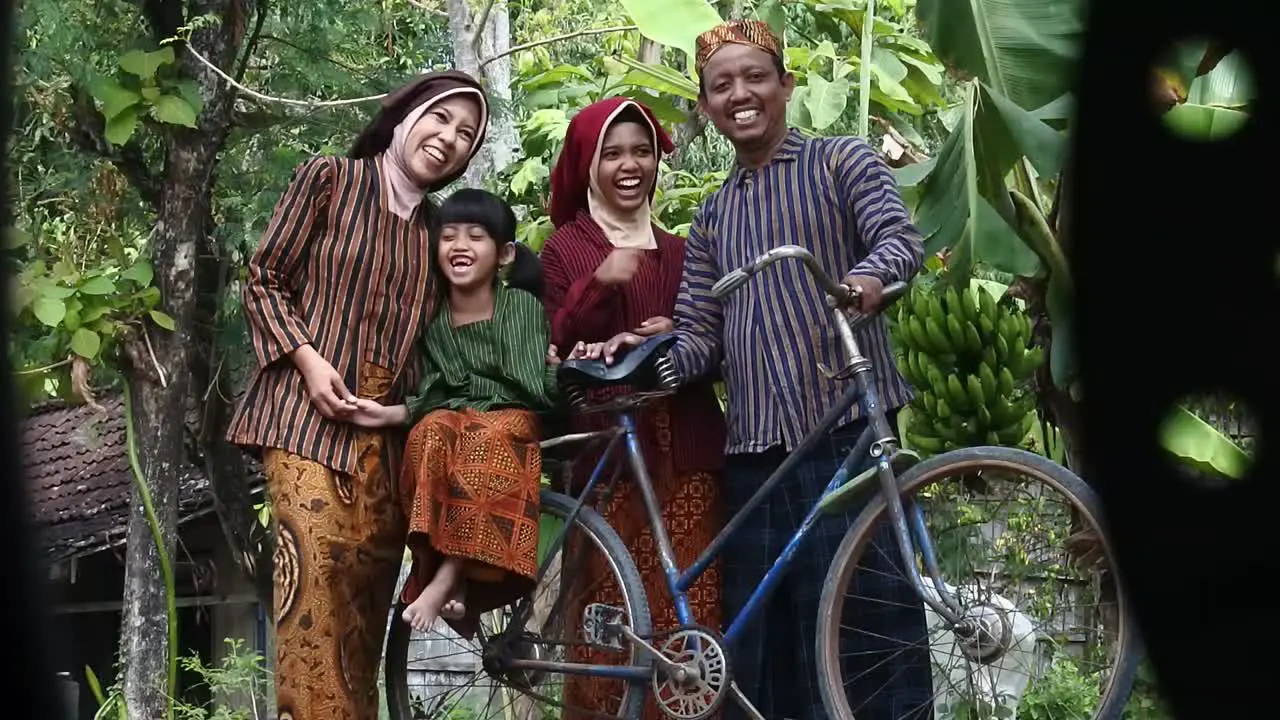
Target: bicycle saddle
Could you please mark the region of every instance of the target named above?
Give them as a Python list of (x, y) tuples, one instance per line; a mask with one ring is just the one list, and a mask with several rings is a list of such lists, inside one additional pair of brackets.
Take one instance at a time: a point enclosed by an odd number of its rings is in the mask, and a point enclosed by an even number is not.
[(641, 389), (656, 387), (660, 384), (655, 365), (658, 360), (666, 356), (666, 351), (676, 340), (674, 334), (664, 333), (650, 338), (627, 352), (612, 365), (608, 365), (602, 360), (566, 360), (561, 363), (557, 372), (558, 380), (564, 384), (574, 384), (584, 387), (601, 387), (615, 385), (631, 385)]

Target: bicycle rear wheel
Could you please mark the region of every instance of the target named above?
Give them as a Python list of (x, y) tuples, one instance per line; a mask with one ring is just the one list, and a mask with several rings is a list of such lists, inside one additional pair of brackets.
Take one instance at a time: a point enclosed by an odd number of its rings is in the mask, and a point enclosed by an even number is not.
[[(400, 617), (403, 606), (397, 603), (385, 648), (385, 681), (390, 720), (415, 720), (458, 715), (526, 720), (563, 716), (640, 718), (648, 682), (617, 680), (591, 676), (592, 691), (609, 695), (602, 712), (565, 702), (561, 688), (565, 675), (503, 669), (501, 659), (507, 657), (581, 663), (572, 649), (584, 649), (582, 598), (601, 582), (620, 590), (624, 623), (642, 637), (652, 633), (649, 605), (639, 573), (627, 549), (613, 529), (591, 507), (581, 507), (560, 551), (547, 558), (548, 545), (558, 537), (578, 501), (544, 487), (541, 492), (542, 533), (540, 559), (543, 576), (532, 595), (533, 612), (522, 629), (510, 627), (517, 603), (484, 616), (481, 635), (469, 643), (448, 631), (440, 621), (426, 634), (415, 633)], [(643, 665), (643, 651), (624, 641), (622, 650), (613, 651), (604, 664)], [(604, 568), (603, 577), (589, 577), (584, 567)], [(591, 662), (601, 664), (598, 646)]]
[[(871, 678), (905, 650), (904, 644), (927, 643), (933, 678), (932, 708), (936, 717), (1009, 717), (1010, 704), (1025, 715), (1113, 720), (1121, 715), (1132, 687), (1141, 651), (1130, 608), (1118, 581), (1112, 549), (1104, 531), (1098, 499), (1083, 481), (1068, 469), (1028, 451), (998, 447), (970, 447), (947, 452), (915, 465), (897, 479), (910, 526), (912, 502), (919, 506), (947, 593), (956, 599), (965, 618), (985, 623), (988, 633), (967, 638), (952, 632), (952, 626), (925, 605), (927, 631), (922, 638), (885, 638), (886, 629), (863, 630), (851, 593), (870, 578), (853, 572), (872, 553), (898, 553), (882, 530), (891, 522), (884, 497), (877, 494), (851, 525), (831, 566), (819, 605), (817, 656), (821, 692), (826, 710), (834, 720), (854, 720), (868, 699), (848, 686), (861, 680), (869, 687), (879, 687)], [(927, 560), (915, 531), (916, 564), (928, 594), (939, 597), (925, 569)], [(1083, 610), (1065, 612), (1050, 603), (1063, 597), (1097, 602)], [(1004, 508), (990, 506), (993, 495), (1011, 489), (1020, 498)], [(993, 551), (994, 559), (968, 565), (960, 556), (971, 550)], [(1057, 541), (1062, 547), (1053, 552), (1039, 549), (1040, 541)], [(904, 708), (904, 718), (923, 707)]]

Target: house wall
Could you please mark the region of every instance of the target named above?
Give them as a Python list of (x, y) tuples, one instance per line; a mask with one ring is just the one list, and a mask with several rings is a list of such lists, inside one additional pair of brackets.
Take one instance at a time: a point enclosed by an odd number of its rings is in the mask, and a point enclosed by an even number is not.
[[(240, 639), (243, 651), (250, 650), (271, 657), (269, 632), (265, 632), (267, 623), (259, 621), (260, 608), (251, 585), (231, 559), (215, 516), (211, 514), (190, 520), (181, 527), (179, 548), (173, 559), (178, 577), (179, 653), (183, 658), (196, 653), (206, 666), (217, 666), (227, 655), (226, 638)], [(69, 674), (66, 684), (78, 684), (78, 720), (92, 720), (98, 707), (86, 681), (85, 666), (91, 667), (105, 689), (114, 683), (123, 591), (123, 546), (91, 554), (51, 568), (48, 592), (52, 608), (50, 647), (55, 671)], [(186, 702), (201, 703), (209, 701), (208, 694), (196, 688), (200, 680), (192, 674), (182, 672), (180, 694)], [(274, 707), (269, 687), (258, 691), (260, 718), (275, 717), (264, 710)], [(250, 707), (245, 696), (215, 699), (246, 709)], [(195, 583), (191, 571), (192, 563), (202, 564), (200, 584)], [(212, 561), (212, 573), (207, 574), (207, 559)]]

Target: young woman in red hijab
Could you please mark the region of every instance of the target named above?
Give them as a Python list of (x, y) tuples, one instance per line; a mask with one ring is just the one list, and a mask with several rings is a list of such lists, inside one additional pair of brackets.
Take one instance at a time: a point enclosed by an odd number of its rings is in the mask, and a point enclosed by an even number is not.
[[(556, 228), (541, 252), (545, 284), (544, 304), (551, 324), (552, 343), (559, 348), (605, 341), (624, 330), (647, 336), (669, 331), (683, 266), (684, 240), (653, 225), (651, 211), (660, 153), (671, 153), (673, 145), (648, 108), (628, 98), (608, 98), (584, 108), (570, 121), (563, 149), (551, 176), (551, 217)], [(688, 384), (680, 393), (645, 407), (638, 418), (641, 446), (679, 565), (690, 565), (721, 528), (720, 482), (725, 436), (723, 415), (710, 381)], [(602, 513), (632, 552), (645, 582), (656, 633), (679, 626), (638, 488), (623, 475)], [(612, 713), (622, 686), (618, 681), (577, 676), (565, 679), (565, 706)], [(710, 567), (687, 594), (697, 624), (719, 629), (721, 618), (719, 563)], [(584, 603), (621, 604), (619, 590), (609, 584), (572, 593)], [(607, 427), (613, 419), (602, 414), (573, 417), (574, 431), (581, 432)], [(610, 665), (613, 654), (581, 652), (576, 661)], [(602, 567), (574, 569), (587, 580), (613, 577)], [(646, 704), (645, 719), (663, 717), (651, 699)], [(581, 457), (574, 464), (589, 473), (597, 458)], [(591, 399), (597, 401), (620, 393), (618, 389), (595, 392)]]

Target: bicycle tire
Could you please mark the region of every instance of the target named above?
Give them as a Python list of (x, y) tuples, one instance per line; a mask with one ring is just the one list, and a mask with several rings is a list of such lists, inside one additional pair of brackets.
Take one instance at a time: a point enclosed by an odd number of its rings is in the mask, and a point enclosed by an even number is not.
[[(583, 506), (578, 512), (576, 525), (590, 536), (611, 564), (625, 596), (624, 600), (633, 631), (643, 637), (653, 633), (650, 608), (640, 573), (624, 543), (602, 516), (589, 506)], [(405, 605), (398, 600), (387, 639), (384, 662), (385, 689), (390, 720), (412, 720), (408, 680), (408, 655), (411, 629), (400, 617)], [(617, 717), (627, 720), (640, 720), (648, 685), (645, 681), (629, 683)], [(544, 487), (540, 493), (541, 511), (565, 520), (578, 504), (578, 500)], [(644, 651), (633, 647), (631, 664), (640, 664)]]
[[(837, 655), (840, 618), (836, 604), (859, 560), (863, 545), (871, 539), (875, 522), (888, 511), (883, 495), (876, 493), (846, 532), (829, 569), (820, 600), (817, 623), (816, 652), (820, 693), (827, 713), (834, 720), (856, 720), (845, 693)], [(1103, 527), (1101, 505), (1095, 493), (1071, 470), (1040, 455), (1021, 449), (993, 446), (979, 446), (953, 450), (932, 457), (913, 466), (897, 478), (899, 496), (908, 496), (919, 486), (939, 478), (959, 476), (970, 465), (1001, 465), (1041, 480), (1075, 501), (1076, 505), (1100, 531)], [(1118, 571), (1110, 541), (1105, 532), (1100, 532), (1100, 541), (1111, 572), (1115, 573), (1119, 628), (1119, 649), (1112, 674), (1113, 681), (1099, 705), (1093, 720), (1116, 720), (1121, 716), (1132, 690), (1141, 656), (1137, 626)]]

